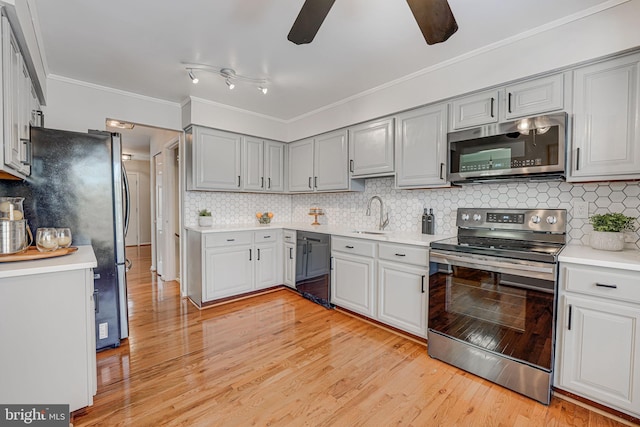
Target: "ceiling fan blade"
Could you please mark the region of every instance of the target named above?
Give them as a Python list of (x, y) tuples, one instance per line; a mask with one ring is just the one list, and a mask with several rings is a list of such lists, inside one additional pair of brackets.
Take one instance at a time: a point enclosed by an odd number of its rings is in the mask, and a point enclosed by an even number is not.
[(445, 41), (458, 30), (458, 26), (453, 15), (447, 0), (406, 0), (426, 41), (430, 45), (440, 43)]
[(321, 25), (325, 19), (335, 0), (306, 0), (301, 9), (288, 35), (288, 40), (298, 45), (310, 43), (313, 40)]

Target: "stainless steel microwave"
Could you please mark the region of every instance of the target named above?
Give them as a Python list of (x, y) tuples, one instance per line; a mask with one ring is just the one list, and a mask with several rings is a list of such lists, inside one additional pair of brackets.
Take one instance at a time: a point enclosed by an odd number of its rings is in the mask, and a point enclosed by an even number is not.
[(509, 122), (500, 123), (449, 133), (448, 138), (449, 165), (448, 180), (455, 184), (490, 180), (519, 179), (563, 179), (565, 172), (566, 129), (567, 117), (565, 112), (555, 114), (521, 119)]

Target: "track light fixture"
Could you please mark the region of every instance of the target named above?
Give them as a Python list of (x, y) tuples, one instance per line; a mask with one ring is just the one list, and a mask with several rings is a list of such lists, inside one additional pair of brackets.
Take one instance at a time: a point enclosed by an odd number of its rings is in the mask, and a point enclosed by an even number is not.
[(194, 70), (210, 72), (224, 78), (226, 84), (230, 90), (234, 89), (238, 82), (251, 84), (256, 86), (259, 91), (266, 95), (268, 91), (268, 80), (266, 79), (254, 78), (240, 75), (230, 68), (220, 68), (204, 64), (184, 63), (183, 64), (188, 72), (188, 75), (194, 84), (198, 82), (198, 79), (194, 73)]
[(200, 81), (199, 80), (195, 75), (192, 70), (193, 69), (188, 69), (188, 74), (191, 79), (193, 84), (196, 84)]

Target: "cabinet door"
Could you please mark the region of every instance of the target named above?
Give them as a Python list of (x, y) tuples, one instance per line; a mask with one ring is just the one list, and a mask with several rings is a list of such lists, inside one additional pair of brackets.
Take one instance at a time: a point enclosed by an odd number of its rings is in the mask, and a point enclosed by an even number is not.
[(294, 192), (308, 192), (313, 190), (313, 139), (309, 139), (291, 143), (288, 145), (289, 157), (288, 162), (289, 184), (289, 191)]
[(542, 78), (518, 84), (507, 86), (505, 89), (505, 95), (506, 108), (505, 117), (508, 119), (549, 112), (563, 109), (564, 105), (564, 78), (563, 73), (551, 76)]
[(498, 122), (498, 107), (499, 93), (496, 89), (477, 94), (456, 99), (452, 101), (452, 129), (456, 130), (468, 127)]
[(366, 123), (349, 128), (349, 141), (350, 171), (353, 177), (376, 176), (392, 174), (394, 171), (394, 138), (393, 119), (389, 118), (371, 123)]
[(396, 186), (401, 187), (434, 187), (447, 185), (446, 176), (447, 161), (446, 120), (447, 108), (446, 104), (436, 105), (407, 112), (396, 117)]
[(296, 247), (294, 243), (285, 243), (283, 256), (284, 260), (284, 284), (292, 288), (295, 288), (296, 261)]
[(237, 190), (241, 188), (241, 159), (242, 137), (236, 134), (199, 127), (194, 127), (193, 146), (193, 175), (194, 190)]
[(231, 296), (250, 291), (254, 289), (253, 282), (253, 262), (254, 254), (251, 245), (240, 245), (242, 246), (210, 248), (205, 250), (205, 271), (204, 292), (203, 301), (207, 301), (219, 298)]
[(276, 243), (266, 244), (256, 245), (255, 250), (255, 289), (261, 289), (282, 284), (282, 261), (280, 256), (279, 245)]
[(246, 190), (251, 190), (260, 191), (265, 189), (264, 158), (264, 145), (262, 140), (249, 137), (245, 137), (243, 144), (243, 174), (244, 178), (243, 183), (243, 188)]
[(345, 308), (372, 318), (375, 317), (375, 298), (374, 285), (375, 281), (374, 258), (363, 257), (340, 253), (333, 254), (333, 267), (331, 281), (331, 303)]
[(611, 303), (599, 299), (565, 295), (563, 305), (564, 309), (558, 325), (563, 328), (561, 345), (560, 366), (561, 374), (559, 387), (579, 394), (588, 398), (640, 416), (640, 308)]
[(2, 16), (2, 38), (3, 50), (2, 54), (3, 68), (2, 78), (3, 82), (4, 130), (4, 161), (6, 165), (16, 170), (20, 170), (21, 150), (21, 104), (19, 102), (22, 90), (22, 58), (15, 38), (6, 18)]
[(334, 190), (345, 190), (349, 189), (348, 157), (348, 148), (346, 131), (339, 131), (323, 135), (315, 138), (314, 149), (314, 188), (319, 191)]
[(639, 123), (640, 81), (639, 70), (640, 54), (596, 64), (579, 69), (574, 72), (574, 131), (570, 179), (574, 181), (589, 180), (600, 178), (621, 179), (640, 177), (640, 128)]
[(31, 150), (30, 143), (30, 129), (32, 102), (32, 86), (30, 77), (25, 63), (20, 55), (20, 74), (19, 72), (20, 86), (19, 111), (20, 112), (19, 123), (19, 161), (20, 165), (18, 169), (22, 174), (30, 175), (30, 155), (29, 151)]
[(378, 261), (378, 320), (419, 336), (426, 337), (427, 327), (427, 304), (428, 270), (406, 264), (383, 261)]
[(273, 141), (265, 141), (265, 159), (264, 163), (265, 173), (265, 188), (267, 191), (280, 192), (284, 191), (284, 143)]

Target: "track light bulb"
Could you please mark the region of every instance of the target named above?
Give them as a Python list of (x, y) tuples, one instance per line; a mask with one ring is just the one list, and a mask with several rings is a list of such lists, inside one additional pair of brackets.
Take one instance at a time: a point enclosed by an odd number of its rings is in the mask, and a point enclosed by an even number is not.
[(233, 90), (235, 88), (235, 84), (233, 83), (228, 79), (226, 79), (226, 83), (230, 90)]
[(199, 81), (199, 80), (195, 75), (192, 70), (189, 70), (189, 76), (191, 79), (193, 84), (197, 84)]
[(268, 88), (266, 87), (261, 87), (263, 86), (257, 88), (262, 92), (262, 93), (266, 95), (268, 91)]

